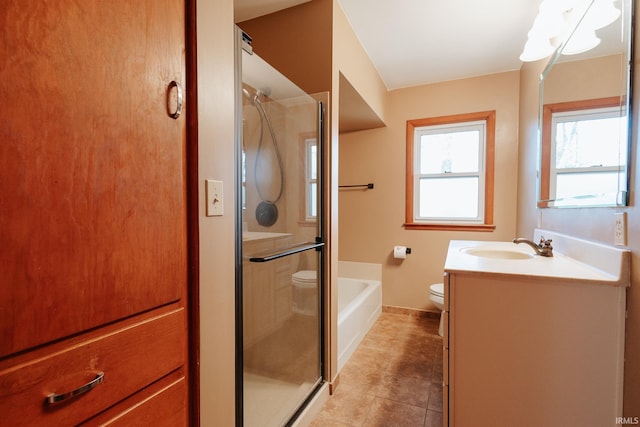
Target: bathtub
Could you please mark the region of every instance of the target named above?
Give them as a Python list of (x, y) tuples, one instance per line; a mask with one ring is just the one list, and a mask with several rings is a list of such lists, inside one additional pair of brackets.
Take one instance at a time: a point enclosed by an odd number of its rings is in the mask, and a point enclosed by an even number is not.
[(338, 277), (338, 325), (337, 329), (338, 339), (338, 372), (340, 371), (379, 316), (381, 312), (382, 300), (381, 281)]

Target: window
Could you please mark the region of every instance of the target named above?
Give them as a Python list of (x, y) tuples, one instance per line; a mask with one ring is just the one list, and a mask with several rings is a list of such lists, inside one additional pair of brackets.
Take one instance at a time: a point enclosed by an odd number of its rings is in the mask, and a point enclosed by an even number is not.
[[(626, 161), (626, 144), (619, 144), (619, 138), (626, 138), (626, 119), (620, 107), (620, 101), (618, 97), (544, 105), (543, 112), (541, 186), (541, 207), (547, 206), (552, 199), (554, 206), (574, 206), (582, 204), (591, 204), (615, 205), (620, 187), (619, 178), (620, 165), (624, 165)], [(611, 150), (612, 145), (621, 149)]]
[(318, 162), (317, 143), (315, 138), (306, 138), (305, 141), (305, 221), (311, 222), (316, 220), (317, 214), (318, 188), (317, 175), (318, 169)]
[(495, 111), (407, 121), (407, 143), (406, 218), (405, 227), (412, 229), (435, 229), (491, 231), (496, 228), (493, 224), (493, 194)]

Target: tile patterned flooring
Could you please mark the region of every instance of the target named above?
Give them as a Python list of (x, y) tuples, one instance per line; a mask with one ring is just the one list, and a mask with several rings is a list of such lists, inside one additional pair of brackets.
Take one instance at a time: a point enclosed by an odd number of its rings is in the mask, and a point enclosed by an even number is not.
[(397, 314), (384, 311), (344, 367), (340, 374), (339, 385), (312, 423), (311, 427), (429, 427), (442, 426), (442, 338), (437, 334), (439, 319), (411, 316), (407, 314)]

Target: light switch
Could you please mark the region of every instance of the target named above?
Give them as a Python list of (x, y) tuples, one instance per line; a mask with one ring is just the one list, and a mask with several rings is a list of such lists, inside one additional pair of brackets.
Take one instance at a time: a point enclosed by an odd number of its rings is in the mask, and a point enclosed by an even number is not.
[(205, 181), (206, 203), (206, 216), (222, 216), (224, 212), (223, 207), (223, 181), (207, 180)]

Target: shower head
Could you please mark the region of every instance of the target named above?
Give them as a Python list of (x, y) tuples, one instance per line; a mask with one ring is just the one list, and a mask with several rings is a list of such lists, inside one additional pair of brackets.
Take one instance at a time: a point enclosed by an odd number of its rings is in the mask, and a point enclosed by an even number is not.
[(271, 88), (267, 87), (262, 87), (264, 88), (261, 88), (256, 91), (256, 96), (261, 96), (269, 97), (271, 94)]
[(257, 89), (252, 95), (247, 88), (242, 88), (243, 95), (248, 99), (254, 104), (257, 102), (260, 102), (260, 96), (269, 97), (271, 93), (271, 89), (269, 87), (265, 87), (263, 88)]
[(252, 95), (246, 88), (242, 88), (243, 95), (249, 100), (251, 104), (255, 106), (260, 102), (259, 99), (259, 95), (262, 93), (258, 90)]

